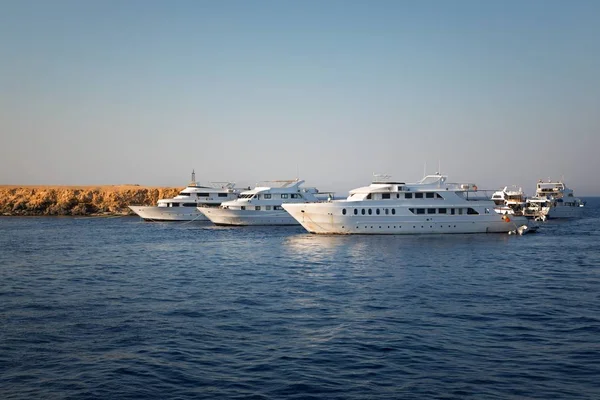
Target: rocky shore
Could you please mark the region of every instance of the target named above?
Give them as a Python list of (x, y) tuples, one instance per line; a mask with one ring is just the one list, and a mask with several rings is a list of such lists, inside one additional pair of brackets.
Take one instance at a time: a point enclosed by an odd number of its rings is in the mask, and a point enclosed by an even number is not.
[(136, 215), (126, 206), (131, 205), (156, 205), (158, 199), (174, 197), (182, 189), (170, 187), (147, 187), (135, 185), (110, 185), (106, 186), (0, 186), (0, 216), (61, 216), (78, 215)]

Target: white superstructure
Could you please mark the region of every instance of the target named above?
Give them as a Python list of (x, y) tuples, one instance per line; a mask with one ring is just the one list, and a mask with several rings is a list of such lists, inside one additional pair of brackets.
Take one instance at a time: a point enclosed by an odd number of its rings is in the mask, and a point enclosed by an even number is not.
[(240, 191), (234, 188), (235, 184), (228, 182), (215, 182), (210, 184), (210, 186), (203, 186), (195, 181), (195, 173), (193, 170), (191, 183), (176, 196), (174, 198), (158, 200), (157, 206), (129, 206), (129, 208), (142, 218), (149, 221), (209, 221), (206, 217), (198, 211), (197, 206), (217, 207), (223, 202), (237, 198)]
[(287, 211), (311, 233), (332, 234), (411, 234), (456, 233), (485, 233), (514, 231), (529, 222), (524, 216), (501, 215), (494, 211), (495, 204), (485, 195), (479, 192), (476, 185), (468, 183), (446, 183), (447, 177), (439, 174), (425, 176), (421, 181), (414, 183), (393, 182), (387, 177), (376, 177), (371, 185), (351, 190), (347, 199), (305, 204), (283, 204), (283, 208)]
[(525, 215), (530, 217), (544, 219), (573, 218), (579, 218), (582, 214), (585, 203), (580, 199), (574, 196), (573, 190), (569, 188), (561, 181), (555, 181), (549, 180), (545, 182), (541, 180), (537, 182), (535, 196), (528, 199), (527, 204), (524, 210)]
[(218, 225), (298, 225), (297, 221), (293, 218), (282, 208), (283, 204), (312, 202), (319, 201), (317, 188), (302, 188), (303, 180), (296, 180), (270, 181), (257, 185), (254, 189), (242, 192), (236, 200), (225, 202), (218, 208), (198, 208), (199, 212), (203, 213), (209, 220)]
[(491, 198), (495, 205), (495, 211), (501, 214), (522, 214), (526, 204), (526, 197), (522, 189), (523, 188), (511, 187), (505, 187), (501, 190), (494, 192)]

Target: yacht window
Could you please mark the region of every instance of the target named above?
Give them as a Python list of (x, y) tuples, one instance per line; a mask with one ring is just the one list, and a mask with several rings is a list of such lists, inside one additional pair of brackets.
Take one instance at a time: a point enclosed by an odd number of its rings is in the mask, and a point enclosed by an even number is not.
[(179, 207), (179, 203), (172, 203), (172, 207)]
[(451, 215), (455, 215), (455, 210), (453, 207), (451, 210), (450, 208), (451, 214)]
[(489, 208), (486, 208), (485, 211), (486, 214), (489, 214), (490, 212)]
[(192, 194), (188, 193), (182, 192), (178, 194), (180, 195), (179, 196), (191, 197), (189, 196)]
[(358, 213), (358, 209), (355, 208), (354, 211), (354, 215), (357, 215)]
[(382, 195), (382, 199), (390, 199), (390, 194), (388, 193), (383, 193)]
[(267, 193), (263, 195), (264, 197), (264, 199), (271, 199), (271, 194)]
[(392, 209), (391, 211), (392, 215), (395, 215), (395, 209)]
[(361, 214), (364, 215), (365, 215), (366, 212), (365, 209), (361, 209)]
[(475, 210), (472, 208), (468, 208), (467, 210), (467, 214), (472, 215), (478, 215), (479, 213)]
[(427, 214), (434, 214), (436, 213), (436, 209), (434, 208), (428, 208), (427, 210)]
[(447, 214), (447, 209), (445, 208), (442, 208), (438, 209), (438, 214)]
[(388, 215), (389, 213), (389, 209), (385, 209), (385, 214)]
[(239, 207), (242, 209), (240, 210), (244, 210), (247, 208), (244, 206)]
[(415, 213), (415, 209), (413, 208), (409, 208), (409, 211), (414, 214)]
[(259, 211), (260, 209), (261, 211), (261, 206), (255, 206), (255, 210)]
[(435, 193), (435, 198), (442, 199), (444, 198), (438, 193)]
[(344, 209), (346, 208), (342, 209), (342, 214), (345, 215), (346, 215), (346, 209)]
[(430, 192), (426, 193), (426, 198), (434, 198), (434, 194), (433, 192)]
[(185, 207), (195, 207), (198, 205), (195, 203), (182, 203), (182, 206)]
[(218, 197), (226, 197), (229, 195), (226, 193), (218, 193)]
[(397, 192), (396, 197), (398, 200), (400, 197), (400, 196)]
[(267, 210), (271, 210), (272, 207), (270, 205), (266, 205), (268, 206), (265, 206), (266, 211)]
[(423, 193), (415, 193), (415, 198), (423, 198)]
[(421, 208), (415, 210), (418, 211), (415, 213), (420, 214), (425, 214), (425, 209)]
[(376, 209), (376, 214), (379, 215), (380, 215), (380, 209)]
[(291, 198), (294, 199), (302, 198), (301, 197), (301, 195), (299, 194), (291, 194)]
[(398, 186), (397, 189), (398, 191), (402, 191), (402, 186)]
[(372, 195), (370, 194), (369, 193), (366, 197), (367, 201), (368, 200), (372, 199)]
[(281, 194), (281, 199), (287, 199), (288, 198), (288, 194)]
[(368, 209), (368, 214), (371, 215), (372, 215), (372, 209)]
[(209, 195), (209, 193), (205, 193), (204, 192), (200, 193), (197, 193), (197, 196), (200, 197), (208, 197)]
[(284, 209), (280, 206), (273, 206), (273, 209), (276, 210), (282, 210)]
[(405, 193), (405, 199), (412, 199), (412, 193)]
[(463, 215), (463, 209), (461, 208), (458, 209), (458, 214), (461, 215)]

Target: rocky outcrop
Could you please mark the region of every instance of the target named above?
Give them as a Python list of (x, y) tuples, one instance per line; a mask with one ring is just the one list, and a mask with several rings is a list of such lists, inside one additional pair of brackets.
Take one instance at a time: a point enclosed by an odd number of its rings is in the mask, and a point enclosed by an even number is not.
[(156, 205), (158, 199), (174, 197), (182, 188), (154, 187), (146, 187), (134, 185), (116, 185), (114, 186), (98, 186), (94, 187), (74, 186), (0, 186), (0, 215), (10, 216), (77, 215), (134, 215), (127, 205)]

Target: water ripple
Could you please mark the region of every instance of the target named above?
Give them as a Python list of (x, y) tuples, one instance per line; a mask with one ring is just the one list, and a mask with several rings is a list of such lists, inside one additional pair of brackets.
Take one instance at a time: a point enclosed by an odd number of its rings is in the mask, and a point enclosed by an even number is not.
[(138, 219), (0, 218), (0, 398), (5, 399), (41, 398), (256, 399), (385, 399), (394, 398), (497, 399), (600, 398), (600, 344), (600, 256), (597, 250), (600, 203), (589, 200), (586, 219), (544, 224), (539, 234), (522, 237), (498, 235), (412, 236), (319, 236), (305, 234), (300, 227), (260, 228), (219, 228), (204, 224), (141, 224)]

